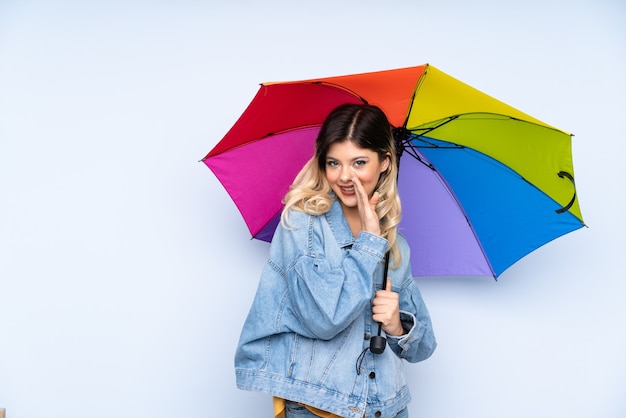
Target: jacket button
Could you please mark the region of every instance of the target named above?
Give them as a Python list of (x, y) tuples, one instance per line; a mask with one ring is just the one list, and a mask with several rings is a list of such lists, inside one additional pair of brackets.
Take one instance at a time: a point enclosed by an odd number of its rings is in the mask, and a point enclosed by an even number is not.
[(380, 411), (376, 411), (374, 415), (378, 418), (382, 416), (380, 415), (382, 415)]
[(372, 372), (369, 373), (369, 378), (374, 379), (376, 377), (376, 373), (372, 371)]
[(364, 335), (364, 339), (367, 340), (369, 340), (371, 338), (371, 334), (366, 332)]

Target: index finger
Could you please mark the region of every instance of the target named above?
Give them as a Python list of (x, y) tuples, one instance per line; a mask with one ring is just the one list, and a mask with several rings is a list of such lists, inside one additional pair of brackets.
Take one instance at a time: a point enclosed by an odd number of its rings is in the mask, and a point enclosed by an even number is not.
[(364, 205), (368, 200), (365, 190), (361, 182), (354, 171), (353, 169), (351, 178), (356, 190), (357, 200), (359, 204), (359, 206)]

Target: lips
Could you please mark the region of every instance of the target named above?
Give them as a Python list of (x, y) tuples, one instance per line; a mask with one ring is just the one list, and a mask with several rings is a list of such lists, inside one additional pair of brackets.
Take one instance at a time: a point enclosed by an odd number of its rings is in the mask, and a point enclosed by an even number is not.
[(350, 187), (345, 186), (341, 186), (339, 187), (343, 195), (352, 195), (355, 193), (355, 189), (354, 186), (348, 186)]

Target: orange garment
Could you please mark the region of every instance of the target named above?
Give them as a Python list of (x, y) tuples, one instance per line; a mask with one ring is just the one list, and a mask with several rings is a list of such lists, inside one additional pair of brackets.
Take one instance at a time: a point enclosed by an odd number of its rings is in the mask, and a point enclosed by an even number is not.
[[(273, 397), (274, 414), (274, 418), (285, 418), (286, 413), (285, 410), (285, 401), (283, 398)], [(343, 418), (332, 413), (320, 410), (316, 408), (306, 405), (304, 405), (308, 410), (322, 418)]]

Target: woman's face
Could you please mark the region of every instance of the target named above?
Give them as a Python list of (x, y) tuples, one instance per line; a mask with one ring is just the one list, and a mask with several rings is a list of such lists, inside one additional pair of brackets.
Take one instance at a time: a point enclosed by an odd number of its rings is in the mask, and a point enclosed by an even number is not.
[(345, 141), (332, 144), (328, 150), (325, 165), (325, 170), (326, 178), (339, 200), (345, 210), (351, 208), (357, 208), (357, 199), (355, 190), (352, 179), (353, 173), (362, 184), (368, 196), (371, 197), (374, 192), (381, 173), (387, 169), (389, 164), (389, 157), (380, 162), (378, 154), (373, 150), (357, 147), (350, 139)]

